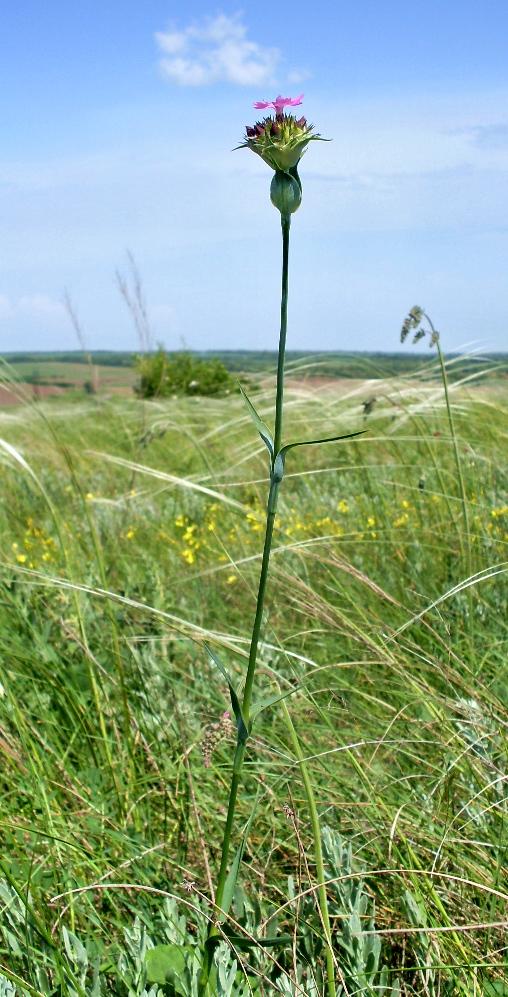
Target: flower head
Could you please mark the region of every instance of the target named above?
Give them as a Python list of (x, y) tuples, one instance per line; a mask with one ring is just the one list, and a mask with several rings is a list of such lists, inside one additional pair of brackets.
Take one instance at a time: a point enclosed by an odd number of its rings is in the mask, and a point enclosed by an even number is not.
[(284, 108), (301, 105), (304, 94), (294, 99), (279, 96), (272, 102), (264, 101), (253, 104), (256, 109), (272, 108), (275, 112), (274, 118), (269, 116), (258, 122), (253, 126), (247, 126), (244, 140), (238, 148), (249, 148), (262, 158), (275, 173), (271, 183), (270, 196), (272, 203), (286, 219), (299, 208), (302, 197), (302, 187), (298, 172), (298, 164), (310, 141), (315, 140), (324, 140), (317, 134), (313, 134), (313, 125), (308, 125), (304, 116), (298, 119), (292, 114), (284, 115)]
[(293, 99), (289, 98), (284, 98), (280, 95), (272, 102), (257, 102), (253, 105), (255, 109), (260, 110), (270, 108), (276, 111), (276, 117), (280, 117), (283, 113), (284, 108), (287, 106), (297, 106), (301, 104), (304, 96), (304, 93), (297, 98)]
[(276, 117), (267, 117), (252, 126), (247, 126), (245, 140), (238, 148), (246, 147), (255, 152), (275, 171), (288, 172), (296, 167), (311, 140), (320, 140), (320, 136), (312, 133), (313, 125), (308, 125), (304, 116), (297, 120), (293, 114), (284, 115), (284, 107), (301, 105), (303, 94), (296, 99), (279, 97), (273, 102), (258, 102), (253, 105), (257, 109), (273, 108)]

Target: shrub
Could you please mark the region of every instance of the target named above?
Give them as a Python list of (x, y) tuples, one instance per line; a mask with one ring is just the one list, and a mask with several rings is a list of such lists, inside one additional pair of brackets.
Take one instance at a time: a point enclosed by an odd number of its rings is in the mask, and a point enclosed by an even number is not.
[(168, 354), (160, 345), (158, 351), (154, 354), (138, 357), (136, 365), (140, 379), (135, 391), (143, 398), (162, 397), (174, 394), (201, 395), (214, 395), (228, 392), (232, 386), (232, 379), (226, 367), (218, 359), (199, 360), (187, 352)]

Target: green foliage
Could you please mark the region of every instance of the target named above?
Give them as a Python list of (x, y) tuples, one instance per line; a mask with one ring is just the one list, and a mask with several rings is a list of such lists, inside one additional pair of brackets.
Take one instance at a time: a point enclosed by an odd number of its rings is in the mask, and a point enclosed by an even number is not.
[[(3, 885), (0, 891), (0, 995), (97, 996), (166, 997), (176, 982), (149, 982), (150, 950), (162, 945), (186, 950), (185, 988), (195, 997), (200, 948), (210, 913), (205, 847), (213, 882), (225, 817), (226, 781), (235, 740), (218, 738), (207, 768), (200, 753), (204, 735), (231, 708), (227, 681), (205, 648), (208, 643), (237, 689), (244, 669), (263, 526), (267, 454), (240, 395), (204, 400), (167, 398), (148, 410), (136, 397), (85, 399), (47, 404), (0, 414), (0, 434), (35, 473), (2, 449), (0, 612), (0, 767)], [(466, 531), (449, 422), (439, 383), (418, 378), (368, 384), (379, 399), (364, 437), (340, 445), (294, 450), (276, 520), (274, 564), (262, 634), (258, 705), (286, 693), (319, 808), (328, 878), (352, 876), (327, 888), (335, 956), (349, 992), (390, 992), (398, 978), (403, 996), (502, 994), (508, 978), (503, 927), (508, 883), (506, 854), (508, 687), (506, 678), (508, 498), (505, 446), (508, 422), (504, 393), (495, 380), (469, 390), (455, 382), (450, 392), (470, 522)], [(324, 939), (315, 897), (316, 874), (306, 798), (289, 733), (277, 705), (257, 715), (235, 833), (235, 849), (260, 794), (244, 852), (240, 882), (218, 951), (216, 991), (226, 997), (289, 995), (324, 995)], [(318, 393), (288, 386), (287, 439), (322, 438), (363, 428), (364, 384), (346, 397), (332, 387)], [(463, 554), (469, 544), (475, 576), (472, 635)], [(270, 425), (273, 397), (260, 380), (255, 400), (259, 418)], [(175, 894), (174, 902), (148, 891), (152, 887)], [(294, 825), (286, 817), (284, 803), (296, 813)], [(197, 883), (188, 894), (182, 881)]]
[(381, 950), (381, 937), (375, 933), (375, 904), (365, 887), (363, 878), (353, 873), (351, 844), (345, 846), (340, 833), (325, 825), (322, 830), (323, 850), (332, 883), (330, 889), (334, 899), (330, 904), (330, 915), (339, 918), (340, 930), (336, 937), (339, 953), (339, 963), (344, 984), (343, 993), (362, 993), (369, 997), (398, 997), (400, 990), (399, 981), (391, 979), (386, 966), (380, 968)]
[(136, 366), (139, 376), (139, 384), (135, 391), (143, 398), (165, 397), (176, 394), (199, 395), (203, 396), (229, 393), (233, 384), (230, 373), (218, 359), (200, 360), (190, 353), (184, 352), (167, 355), (161, 345), (156, 353), (138, 357)]

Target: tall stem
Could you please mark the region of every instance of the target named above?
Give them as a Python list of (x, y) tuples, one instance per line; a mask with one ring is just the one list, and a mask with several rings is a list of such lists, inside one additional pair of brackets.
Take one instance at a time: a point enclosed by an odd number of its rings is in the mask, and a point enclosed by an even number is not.
[[(471, 542), (469, 508), (457, 437), (454, 422), (448, 385), (448, 379), (444, 359), (439, 340), (436, 337), (436, 344), (439, 360), (445, 397), (445, 401), (459, 485), (465, 537), (465, 543), (459, 531), (459, 543), (462, 557), (468, 580), (473, 576), (473, 564)], [(468, 618), (471, 665), (473, 668), (475, 664), (474, 602), (472, 587), (468, 586)], [(424, 313), (433, 334), (436, 335), (436, 331), (431, 320), (428, 315)]]
[(283, 245), (281, 304), (281, 316), (277, 374), (276, 397), (274, 443), (274, 452), (276, 456), (282, 446), (282, 427), (285, 359), (287, 324), (288, 278), (289, 242), (289, 236), (291, 220), (291, 215), (281, 215), (282, 237)]
[[(283, 251), (282, 258), (281, 314), (277, 372), (274, 437), (274, 453), (272, 457), (264, 543), (258, 590), (242, 704), (242, 712), (247, 728), (249, 724), (253, 688), (268, 576), (274, 524), (281, 481), (274, 474), (275, 457), (281, 449), (283, 412), (285, 355), (287, 328), (288, 276), (290, 216), (281, 215)], [(227, 816), (222, 845), (221, 858), (215, 901), (216, 907), (221, 911), (228, 871), (229, 858), (238, 791), (240, 785), (247, 740), (239, 729), (230, 787)], [(211, 925), (208, 934), (208, 939), (199, 984), (199, 995), (205, 995), (212, 966), (214, 947), (220, 936), (217, 926)]]

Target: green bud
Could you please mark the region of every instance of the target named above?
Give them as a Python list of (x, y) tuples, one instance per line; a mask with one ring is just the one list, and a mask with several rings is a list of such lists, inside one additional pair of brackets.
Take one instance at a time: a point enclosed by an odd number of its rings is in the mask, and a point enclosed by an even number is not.
[(297, 180), (293, 176), (286, 172), (280, 170), (276, 170), (271, 182), (270, 193), (270, 197), (273, 205), (286, 217), (295, 212), (300, 206), (302, 197), (301, 192), (301, 188)]

